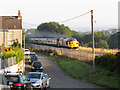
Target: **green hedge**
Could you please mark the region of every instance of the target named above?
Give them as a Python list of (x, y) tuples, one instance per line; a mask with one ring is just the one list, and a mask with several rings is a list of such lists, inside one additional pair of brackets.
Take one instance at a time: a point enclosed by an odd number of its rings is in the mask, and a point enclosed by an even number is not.
[[(24, 60), (24, 53), (22, 49), (21, 48), (18, 48), (14, 49), (10, 49), (10, 51), (7, 50), (7, 52), (5, 52), (5, 58), (8, 58), (16, 56), (16, 59), (17, 65), (20, 61)], [(2, 51), (2, 58), (4, 58), (3, 55), (4, 57), (4, 53)]]
[(22, 49), (21, 48), (17, 50), (16, 55), (16, 62), (18, 63), (23, 60), (24, 60), (24, 53)]
[(105, 54), (107, 55), (100, 56), (96, 56), (95, 59), (95, 64), (100, 66), (103, 67), (107, 68), (108, 69), (113, 72), (114, 71), (120, 71), (120, 67), (119, 69), (120, 65), (120, 61), (119, 58), (120, 56), (119, 55), (109, 54)]

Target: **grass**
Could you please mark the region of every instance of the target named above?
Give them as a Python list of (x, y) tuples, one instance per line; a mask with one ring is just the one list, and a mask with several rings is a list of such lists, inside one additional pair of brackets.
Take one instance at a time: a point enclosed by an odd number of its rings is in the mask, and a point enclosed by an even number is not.
[[(99, 48), (95, 48), (95, 52), (108, 53), (114, 54), (118, 52), (118, 49), (105, 49)], [(92, 53), (92, 48), (90, 47), (79, 47), (78, 50), (91, 51)]]
[(92, 71), (92, 65), (88, 64), (87, 63), (76, 60), (70, 59), (65, 57), (59, 56), (57, 56), (57, 58), (53, 56), (51, 56), (52, 60), (56, 62), (63, 70), (66, 74), (73, 78), (80, 79), (80, 80), (96, 84), (104, 87), (113, 88), (118, 88), (118, 87), (120, 88), (118, 84), (119, 82), (119, 75), (115, 72), (111, 72), (103, 68), (97, 67), (96, 65), (96, 71), (94, 74)]

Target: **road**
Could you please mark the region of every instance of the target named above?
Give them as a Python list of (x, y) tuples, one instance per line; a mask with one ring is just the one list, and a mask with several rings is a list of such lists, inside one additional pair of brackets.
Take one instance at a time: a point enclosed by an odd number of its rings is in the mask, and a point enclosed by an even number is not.
[[(46, 72), (49, 76), (51, 79), (50, 88), (102, 88), (99, 86), (97, 86), (89, 83), (83, 82), (79, 80), (74, 79), (67, 76), (56, 63), (51, 60), (48, 56), (37, 54), (38, 56), (38, 58), (41, 62), (42, 63), (44, 72)], [(26, 73), (29, 72), (30, 68), (30, 67), (31, 66), (26, 64)]]

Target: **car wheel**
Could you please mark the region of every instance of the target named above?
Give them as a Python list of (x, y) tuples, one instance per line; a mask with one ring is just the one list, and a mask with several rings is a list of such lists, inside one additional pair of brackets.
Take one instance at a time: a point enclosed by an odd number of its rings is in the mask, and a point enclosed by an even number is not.
[(43, 90), (43, 84), (41, 84), (40, 90)]
[(31, 85), (27, 85), (25, 89), (26, 90), (33, 90), (33, 86)]
[(44, 88), (44, 90), (47, 90), (47, 84)]

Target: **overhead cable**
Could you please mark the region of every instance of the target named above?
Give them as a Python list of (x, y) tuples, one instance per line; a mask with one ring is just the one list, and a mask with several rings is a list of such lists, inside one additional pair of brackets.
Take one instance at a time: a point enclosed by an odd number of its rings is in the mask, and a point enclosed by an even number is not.
[(61, 23), (69, 21), (75, 19), (79, 17), (81, 17), (91, 12), (90, 10), (89, 12), (87, 12), (78, 16), (74, 17), (73, 18), (62, 21), (61, 22)]

